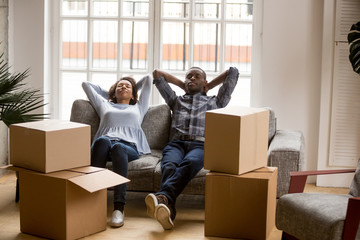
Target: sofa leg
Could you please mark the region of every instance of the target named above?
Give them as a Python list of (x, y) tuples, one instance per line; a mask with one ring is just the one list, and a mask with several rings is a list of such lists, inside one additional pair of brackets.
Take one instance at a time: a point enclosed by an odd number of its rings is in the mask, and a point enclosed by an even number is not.
[(17, 175), (16, 184), (16, 191), (15, 202), (19, 202), (19, 181), (18, 174), (15, 175)]
[(281, 240), (299, 240), (297, 238), (285, 232), (284, 233), (283, 231)]

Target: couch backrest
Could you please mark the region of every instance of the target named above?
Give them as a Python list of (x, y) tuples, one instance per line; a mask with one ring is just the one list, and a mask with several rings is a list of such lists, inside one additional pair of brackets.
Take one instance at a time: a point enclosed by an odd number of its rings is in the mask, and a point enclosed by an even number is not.
[(276, 124), (276, 120), (275, 113), (273, 109), (269, 107), (263, 107), (268, 110), (269, 110), (269, 130), (268, 141), (269, 145), (271, 141), (272, 140), (276, 133), (276, 128), (277, 128)]
[(91, 126), (91, 141), (93, 141), (93, 139), (99, 126), (100, 121), (98, 116), (95, 110), (89, 101), (80, 99), (74, 101), (72, 107), (71, 112), (70, 121), (87, 124)]
[[(171, 121), (171, 112), (169, 107), (165, 104), (150, 106), (148, 111), (144, 118), (142, 125), (143, 130), (147, 138), (149, 145), (151, 149), (162, 149), (166, 145), (169, 140), (170, 129)], [(92, 106), (88, 100), (79, 99), (74, 101), (71, 112), (70, 121), (77, 122), (91, 125), (91, 140), (93, 141), (94, 136), (99, 126), (100, 121), (98, 116), (95, 110)], [(264, 107), (270, 111), (269, 118), (269, 135), (268, 137), (269, 145), (276, 132), (276, 120), (274, 110), (268, 107)]]
[(147, 138), (149, 145), (151, 149), (158, 149), (162, 150), (164, 146), (168, 143), (169, 139), (170, 130), (171, 124), (171, 112), (169, 107), (165, 104), (150, 106), (148, 111), (143, 120), (142, 128)]
[[(165, 146), (169, 139), (170, 126), (171, 122), (171, 113), (169, 107), (165, 104), (150, 106), (148, 111), (144, 118), (142, 125), (143, 130), (147, 138), (149, 145), (151, 149), (161, 149)], [(92, 106), (89, 101), (80, 99), (74, 101), (71, 112), (70, 121), (88, 124), (91, 126), (91, 142), (93, 139), (99, 126), (100, 121), (98, 116), (95, 110)]]

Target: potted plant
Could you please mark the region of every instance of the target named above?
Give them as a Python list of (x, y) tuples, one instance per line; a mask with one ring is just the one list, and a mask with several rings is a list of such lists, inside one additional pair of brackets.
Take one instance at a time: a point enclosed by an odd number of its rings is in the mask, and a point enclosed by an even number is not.
[[(12, 124), (40, 120), (46, 118), (46, 114), (41, 113), (37, 114), (31, 112), (46, 105), (43, 101), (43, 94), (39, 93), (39, 90), (27, 88), (23, 82), (29, 75), (29, 69), (28, 69), (21, 73), (10, 73), (9, 70), (10, 68), (4, 58), (3, 52), (0, 56), (0, 121), (3, 121), (8, 128)], [(17, 178), (16, 201), (19, 201), (19, 195), (18, 180)]]
[(33, 113), (33, 111), (46, 105), (43, 101), (43, 94), (39, 93), (39, 90), (27, 88), (23, 82), (29, 75), (29, 69), (21, 73), (10, 73), (8, 63), (4, 60), (3, 53), (0, 56), (0, 120), (4, 122), (8, 127), (10, 124), (40, 120), (45, 118), (47, 114), (39, 113), (40, 114)]
[(350, 45), (349, 49), (350, 53), (349, 58), (352, 65), (353, 69), (356, 73), (360, 74), (360, 22), (355, 23), (357, 24), (353, 24), (348, 35), (348, 42)]

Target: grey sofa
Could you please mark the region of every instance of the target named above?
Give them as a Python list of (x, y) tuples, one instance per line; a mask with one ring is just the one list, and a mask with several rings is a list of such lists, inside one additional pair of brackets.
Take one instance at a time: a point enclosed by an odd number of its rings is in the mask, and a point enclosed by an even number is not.
[[(161, 151), (168, 141), (169, 137), (171, 120), (171, 112), (169, 108), (165, 103), (160, 105), (151, 106), (144, 118), (142, 125), (144, 131), (151, 149), (151, 154), (142, 156), (137, 160), (130, 162), (128, 170), (128, 178), (131, 180), (127, 186), (127, 191), (133, 191), (156, 192), (160, 187), (161, 170), (160, 165), (160, 161), (162, 156)], [(304, 155), (304, 140), (302, 132), (291, 130), (276, 130), (276, 119), (273, 110), (269, 109), (270, 113), (269, 138), (268, 165), (278, 167), (278, 175), (277, 198), (288, 192), (290, 175), (290, 171), (297, 171), (302, 170)], [(90, 103), (86, 100), (79, 99), (74, 101), (71, 112), (70, 120), (76, 122), (83, 123), (91, 125), (91, 137), (93, 138), (97, 130), (99, 123), (98, 115)], [(184, 190), (183, 194), (194, 194), (203, 195), (205, 192), (205, 176), (208, 170), (202, 169), (190, 182)]]

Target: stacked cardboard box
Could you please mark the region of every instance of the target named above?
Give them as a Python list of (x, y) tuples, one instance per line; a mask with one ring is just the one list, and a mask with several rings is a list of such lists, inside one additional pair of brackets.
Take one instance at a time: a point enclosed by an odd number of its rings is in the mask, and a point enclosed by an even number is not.
[(19, 172), (20, 208), (20, 228), (21, 232), (52, 239), (77, 239), (106, 229), (107, 223), (107, 197), (106, 188), (127, 182), (127, 179), (106, 169), (90, 167), (90, 126), (73, 122), (56, 120), (41, 121), (10, 125), (10, 162), (13, 166), (8, 168)]
[(269, 113), (267, 109), (240, 107), (223, 108), (206, 112), (204, 156), (204, 168), (211, 170), (206, 176), (205, 201), (205, 235), (207, 236), (249, 239), (267, 239), (275, 225), (276, 188), (277, 182), (277, 168), (267, 167), (268, 132), (269, 122)]

